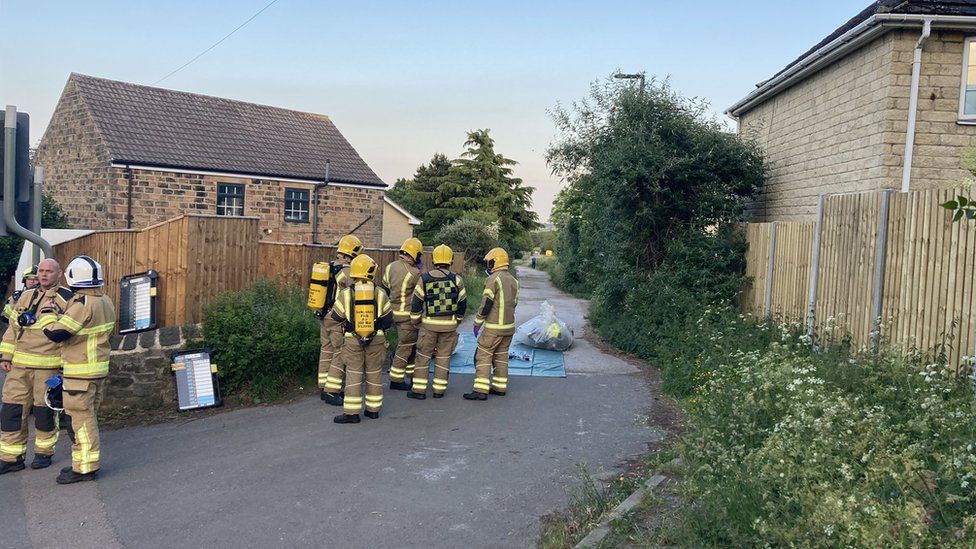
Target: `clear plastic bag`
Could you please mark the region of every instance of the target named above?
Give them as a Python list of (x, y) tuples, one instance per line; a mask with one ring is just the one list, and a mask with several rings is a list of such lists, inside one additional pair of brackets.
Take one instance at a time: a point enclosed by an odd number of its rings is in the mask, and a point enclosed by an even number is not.
[(574, 337), (572, 330), (563, 322), (556, 317), (554, 307), (546, 301), (540, 305), (540, 314), (519, 326), (516, 330), (514, 338), (515, 342), (542, 349), (558, 351), (564, 351), (572, 345)]

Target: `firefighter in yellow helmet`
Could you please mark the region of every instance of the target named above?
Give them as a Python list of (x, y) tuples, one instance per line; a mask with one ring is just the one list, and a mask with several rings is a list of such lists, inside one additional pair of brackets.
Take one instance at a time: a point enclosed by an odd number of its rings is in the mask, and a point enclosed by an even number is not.
[(341, 237), (336, 252), (336, 261), (330, 263), (330, 284), (325, 305), (318, 315), (322, 320), (320, 335), (321, 346), (318, 373), (318, 384), (321, 389), (321, 399), (334, 406), (341, 406), (343, 401), (341, 391), (343, 386), (344, 370), (340, 352), (343, 342), (343, 326), (328, 314), (334, 303), (336, 297), (351, 284), (349, 263), (363, 251), (363, 245), (358, 238), (351, 234)]
[(12, 322), (16, 323), (16, 318), (15, 305), (25, 291), (35, 288), (39, 285), (37, 272), (38, 268), (37, 264), (27, 268), (23, 273), (21, 282), (23, 287), (13, 292), (11, 297), (4, 306), (3, 314), (0, 321), (8, 324)]
[(504, 396), (507, 390), (508, 376), (508, 354), (515, 328), (515, 309), (518, 301), (519, 283), (509, 271), (509, 257), (504, 249), (496, 247), (488, 252), (484, 258), (489, 276), (485, 284), (481, 306), (476, 316), (473, 331), (478, 340), (475, 355), (475, 375), (473, 391), (462, 396), (465, 400), (486, 400), (488, 394)]
[[(74, 295), (72, 291), (59, 285), (61, 269), (55, 259), (44, 259), (39, 264), (34, 277), (37, 284), (34, 288), (26, 288), (10, 306), (12, 310), (6, 313), (11, 321), (0, 342), (0, 370), (6, 372), (0, 408), (0, 474), (23, 470), (28, 444), (28, 417), (33, 412), (35, 425), (34, 440), (34, 458), (30, 465), (33, 470), (50, 466), (59, 434), (58, 415), (45, 405), (46, 380), (57, 375), (62, 363), (60, 346), (47, 338), (42, 330), (55, 322), (68, 308)], [(26, 279), (32, 273), (24, 273)]]
[(457, 327), (466, 310), (466, 294), (462, 277), (450, 270), (453, 259), (453, 252), (450, 247), (442, 244), (433, 250), (433, 269), (423, 274), (415, 290), (411, 307), (411, 320), (420, 327), (416, 349), (417, 361), (411, 389), (406, 395), (410, 398), (421, 400), (426, 398), (430, 362), (436, 348), (435, 368), (432, 391), (434, 399), (443, 397), (447, 388), (450, 358), (458, 340)]
[(74, 294), (65, 313), (43, 331), (50, 341), (61, 344), (61, 357), (63, 376), (63, 408), (69, 419), (68, 429), (72, 442), (72, 465), (62, 469), (57, 479), (59, 485), (97, 479), (100, 463), (100, 439), (96, 416), (99, 391), (109, 370), (110, 354), (109, 336), (114, 331), (116, 314), (112, 300), (103, 292), (104, 276), (101, 264), (87, 256), (76, 256), (65, 268), (65, 278)]
[[(365, 395), (365, 416), (374, 419), (378, 418), (383, 401), (382, 368), (385, 361), (387, 344), (384, 333), (394, 323), (389, 297), (373, 283), (378, 265), (367, 255), (360, 255), (351, 261), (350, 270), (352, 284), (341, 291), (330, 314), (331, 318), (343, 327), (344, 341), (340, 351), (346, 370), (346, 387), (343, 405), (343, 414), (334, 417), (335, 423), (359, 423)], [(363, 385), (365, 376), (365, 392)]]
[(390, 390), (409, 390), (410, 386), (405, 380), (414, 377), (416, 346), (418, 330), (410, 318), (412, 300), (416, 285), (420, 279), (422, 246), (421, 241), (415, 238), (408, 238), (401, 246), (398, 260), (387, 265), (383, 277), (382, 286), (389, 296), (397, 331), (398, 343), (390, 370)]

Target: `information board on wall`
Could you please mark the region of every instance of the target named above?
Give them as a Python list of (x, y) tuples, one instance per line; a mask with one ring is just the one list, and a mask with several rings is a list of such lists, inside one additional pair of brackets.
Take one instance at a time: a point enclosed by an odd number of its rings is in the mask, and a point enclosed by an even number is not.
[(155, 329), (157, 325), (158, 275), (155, 271), (151, 270), (145, 273), (124, 276), (120, 281), (119, 312), (119, 334), (133, 333)]
[(218, 406), (222, 405), (217, 378), (217, 369), (208, 351), (195, 351), (178, 354), (173, 357), (172, 369), (177, 386), (178, 407), (181, 411)]

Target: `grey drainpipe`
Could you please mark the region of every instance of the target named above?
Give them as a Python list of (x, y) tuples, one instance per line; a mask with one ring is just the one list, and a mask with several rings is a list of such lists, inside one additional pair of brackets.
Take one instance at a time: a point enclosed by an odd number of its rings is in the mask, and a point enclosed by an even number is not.
[(325, 177), (323, 182), (315, 184), (313, 189), (314, 211), (312, 225), (312, 244), (320, 244), (318, 237), (319, 202), (319, 191), (329, 185), (330, 171), (330, 160), (326, 160)]
[(127, 183), (127, 214), (126, 218), (127, 224), (127, 229), (132, 229), (133, 219), (132, 210), (133, 200), (132, 202), (133, 184), (133, 173), (130, 166), (128, 164), (125, 166)]
[(925, 18), (923, 24), (922, 34), (916, 44), (913, 61), (908, 124), (906, 134), (906, 142), (904, 156), (901, 192), (909, 192), (910, 184), (915, 134), (920, 80), (921, 56), (923, 47), (930, 35), (932, 18)]

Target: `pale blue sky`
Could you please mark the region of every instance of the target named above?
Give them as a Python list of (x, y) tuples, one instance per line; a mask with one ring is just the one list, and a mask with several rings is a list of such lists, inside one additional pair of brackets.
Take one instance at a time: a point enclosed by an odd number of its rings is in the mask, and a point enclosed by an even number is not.
[[(191, 65), (158, 86), (326, 114), (381, 177), (389, 183), (410, 175), (437, 151), (453, 156), (461, 152), (465, 130), (490, 127), (498, 151), (520, 162), (515, 173), (536, 188), (535, 208), (545, 220), (560, 183), (545, 166), (544, 151), (555, 135), (548, 108), (584, 97), (591, 82), (618, 69), (670, 78), (677, 91), (709, 100), (716, 115), (870, 3), (866, 0), (772, 1), (677, 1), (530, 2), (346, 1), (280, 0), (252, 22)], [(269, 0), (205, 1), (0, 0), (0, 21), (16, 27), (0, 45), (0, 104), (13, 104), (32, 115), (32, 141), (40, 139), (70, 71), (149, 85), (214, 43), (267, 4)]]

